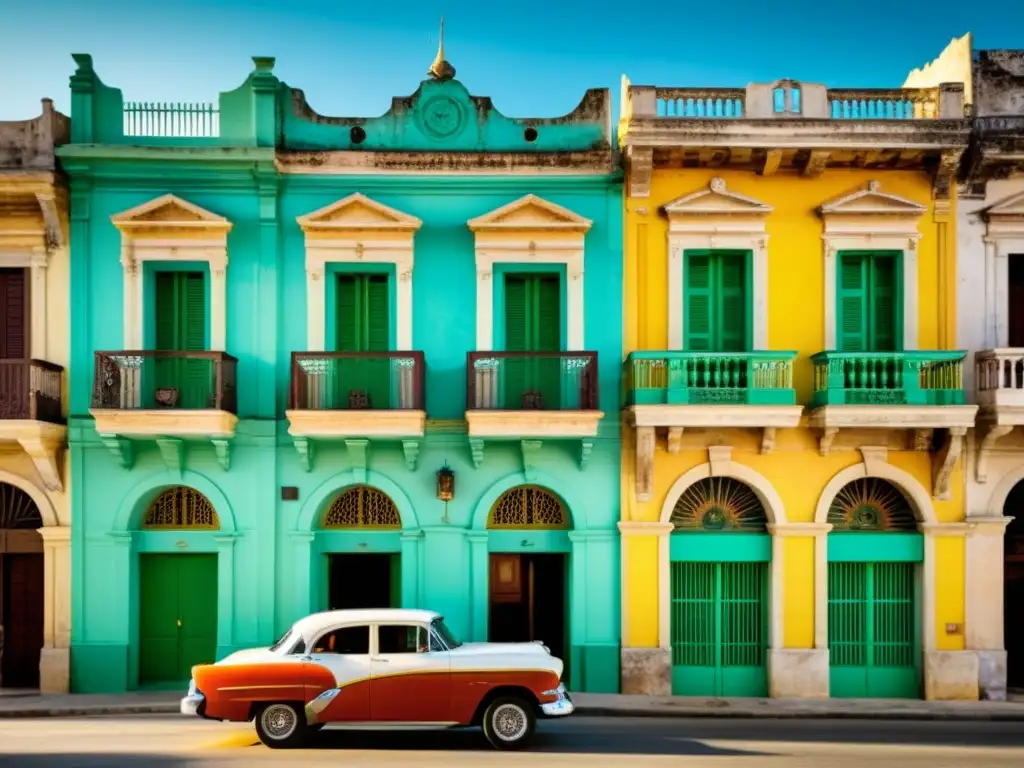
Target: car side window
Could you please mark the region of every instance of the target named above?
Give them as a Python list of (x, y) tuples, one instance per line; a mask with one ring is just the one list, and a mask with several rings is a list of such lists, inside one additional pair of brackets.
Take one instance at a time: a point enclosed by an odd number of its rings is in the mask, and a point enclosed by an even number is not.
[(345, 655), (369, 655), (369, 625), (358, 626), (344, 627), (333, 630), (322, 635), (314, 643), (311, 653), (329, 653)]
[(379, 625), (378, 630), (378, 644), (379, 654), (426, 653), (429, 649), (426, 629), (420, 626), (410, 625)]
[(298, 655), (305, 654), (306, 650), (306, 645), (304, 640), (300, 638), (293, 649), (291, 650), (291, 654)]

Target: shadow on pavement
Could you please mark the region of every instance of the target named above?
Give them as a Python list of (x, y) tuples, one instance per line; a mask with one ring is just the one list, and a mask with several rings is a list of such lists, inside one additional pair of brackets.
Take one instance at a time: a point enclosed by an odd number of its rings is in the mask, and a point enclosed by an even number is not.
[(123, 766), (154, 768), (182, 768), (187, 765), (195, 765), (195, 761), (180, 757), (150, 754), (120, 753), (107, 754), (101, 753), (61, 753), (57, 754), (22, 754), (11, 756), (0, 755), (0, 766), (16, 766), (20, 768), (41, 768), (53, 766), (81, 768), (119, 768)]

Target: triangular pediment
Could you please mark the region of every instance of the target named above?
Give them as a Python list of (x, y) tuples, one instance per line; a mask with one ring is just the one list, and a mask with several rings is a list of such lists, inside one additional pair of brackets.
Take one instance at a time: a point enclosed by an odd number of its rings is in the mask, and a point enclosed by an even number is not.
[(167, 194), (115, 215), (110, 220), (119, 228), (137, 229), (147, 227), (174, 227), (230, 229), (232, 225), (226, 218), (187, 201), (172, 194)]
[(529, 194), (488, 213), (470, 220), (467, 225), (474, 231), (508, 229), (563, 230), (586, 232), (591, 228), (592, 221), (577, 214), (570, 210), (532, 194)]
[(376, 201), (360, 193), (355, 193), (306, 215), (296, 217), (299, 224), (305, 231), (328, 230), (418, 230), (422, 224), (421, 220)]
[(723, 179), (715, 177), (710, 183), (708, 187), (685, 195), (669, 202), (662, 206), (662, 211), (669, 217), (684, 215), (725, 215), (748, 214), (767, 214), (774, 210), (772, 206), (750, 197), (728, 190)]
[(991, 219), (995, 217), (1015, 217), (1024, 216), (1024, 192), (1020, 192), (1003, 199), (981, 211), (986, 219)]
[(926, 210), (925, 206), (910, 199), (880, 191), (878, 182), (872, 180), (866, 188), (849, 193), (824, 203), (820, 209), (822, 215), (892, 215), (921, 216)]

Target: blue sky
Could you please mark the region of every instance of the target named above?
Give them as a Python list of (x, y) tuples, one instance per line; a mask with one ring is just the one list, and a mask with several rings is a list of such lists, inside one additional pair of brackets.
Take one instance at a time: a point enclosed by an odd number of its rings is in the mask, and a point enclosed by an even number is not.
[(610, 87), (617, 96), (620, 75), (626, 73), (636, 85), (734, 86), (786, 77), (841, 86), (900, 86), (907, 71), (934, 57), (952, 38), (971, 30), (978, 48), (1024, 48), (1024, 0), (751, 0), (622, 2), (571, 0), (490, 3), (484, 0), (357, 2), (342, 0), (3, 0), (0, 4), (0, 120), (23, 119), (39, 114), (39, 98), (49, 96), (64, 113), (69, 111), (68, 76), (73, 72), (72, 52), (90, 52), (103, 82), (123, 89), (126, 99), (161, 101), (209, 101), (240, 84), (251, 68), (251, 55), (277, 56), (276, 75), (305, 91), (312, 108), (325, 115), (370, 116), (385, 112), (392, 97), (414, 92), (435, 54), (439, 14), (446, 16), (446, 54), (472, 93), (493, 98), (498, 109), (511, 116), (549, 116), (571, 111), (587, 87)]

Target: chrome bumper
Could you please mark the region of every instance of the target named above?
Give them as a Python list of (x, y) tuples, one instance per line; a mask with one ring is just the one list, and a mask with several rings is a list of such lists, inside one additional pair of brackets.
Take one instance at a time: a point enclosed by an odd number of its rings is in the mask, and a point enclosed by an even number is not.
[(558, 698), (553, 702), (541, 704), (541, 711), (545, 717), (563, 717), (572, 714), (576, 709), (564, 684), (560, 684), (554, 691), (546, 692), (546, 695), (554, 695)]
[(200, 706), (205, 702), (205, 695), (199, 693), (188, 695), (180, 700), (180, 713), (187, 715), (198, 715)]

